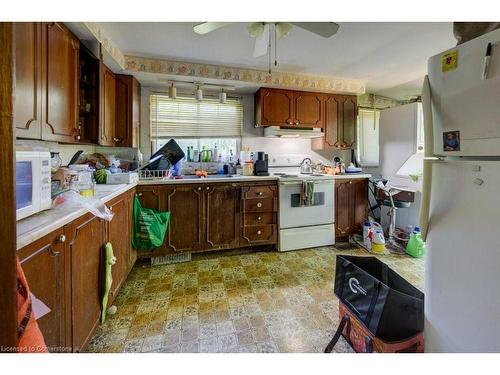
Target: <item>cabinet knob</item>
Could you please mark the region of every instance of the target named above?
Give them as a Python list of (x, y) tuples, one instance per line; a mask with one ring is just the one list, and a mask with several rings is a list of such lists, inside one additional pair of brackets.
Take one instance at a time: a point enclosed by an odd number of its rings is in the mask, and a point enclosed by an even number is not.
[(80, 135), (76, 135), (74, 138), (76, 139), (74, 140), (80, 140), (81, 138), (81, 136)]
[(257, 218), (258, 221), (261, 221), (262, 219), (261, 215), (260, 217), (259, 215)]
[(352, 184), (352, 181), (349, 181), (349, 184)]
[(66, 240), (66, 236), (63, 234), (62, 234), (57, 238), (57, 242), (62, 243), (64, 243)]
[(119, 142), (121, 140), (117, 138), (113, 138), (114, 143), (115, 142)]
[(258, 195), (261, 196), (263, 195), (263, 192), (258, 192)]
[(258, 202), (257, 205), (257, 207), (261, 208), (262, 207), (262, 203), (260, 202)]
[(262, 231), (261, 233), (261, 230), (258, 230), (257, 233), (259, 235), (261, 235)]
[(198, 191), (201, 191), (203, 189), (200, 187), (198, 187)]
[(296, 120), (295, 125), (299, 125), (300, 123), (301, 122), (297, 121)]
[(208, 185), (206, 188), (206, 190), (209, 190), (210, 189)]
[(141, 197), (143, 194), (142, 193), (138, 193), (137, 196)]

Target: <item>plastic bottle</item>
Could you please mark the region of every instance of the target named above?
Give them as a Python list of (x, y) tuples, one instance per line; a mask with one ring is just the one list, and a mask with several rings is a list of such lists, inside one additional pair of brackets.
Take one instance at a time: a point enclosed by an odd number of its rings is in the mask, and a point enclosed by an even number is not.
[(425, 255), (425, 243), (422, 238), (421, 234), (420, 229), (417, 225), (414, 229), (412, 234), (408, 242), (406, 249), (407, 254), (413, 257), (419, 258)]
[(369, 250), (371, 250), (371, 245), (370, 230), (372, 227), (372, 225), (370, 221), (369, 220), (365, 220), (363, 227), (363, 242), (365, 247)]

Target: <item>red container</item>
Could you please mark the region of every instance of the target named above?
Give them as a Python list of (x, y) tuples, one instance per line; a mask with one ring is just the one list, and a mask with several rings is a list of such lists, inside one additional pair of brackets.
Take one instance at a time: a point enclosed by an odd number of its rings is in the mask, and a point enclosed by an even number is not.
[(423, 331), (406, 339), (398, 341), (385, 341), (373, 335), (368, 329), (342, 301), (339, 301), (339, 316), (342, 317), (337, 331), (325, 350), (325, 354), (331, 352), (336, 343), (340, 337), (342, 335), (356, 352), (361, 353), (369, 353), (373, 352), (384, 353), (424, 353), (424, 335)]

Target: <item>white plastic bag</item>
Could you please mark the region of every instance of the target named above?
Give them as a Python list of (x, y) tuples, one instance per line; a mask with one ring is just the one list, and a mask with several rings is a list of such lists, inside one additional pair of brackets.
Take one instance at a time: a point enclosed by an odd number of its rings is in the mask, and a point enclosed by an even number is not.
[(100, 199), (96, 198), (83, 197), (77, 192), (73, 190), (69, 190), (59, 195), (54, 199), (52, 204), (52, 208), (57, 209), (77, 209), (84, 208), (96, 216), (101, 218), (107, 221), (111, 221), (114, 215), (104, 203)]

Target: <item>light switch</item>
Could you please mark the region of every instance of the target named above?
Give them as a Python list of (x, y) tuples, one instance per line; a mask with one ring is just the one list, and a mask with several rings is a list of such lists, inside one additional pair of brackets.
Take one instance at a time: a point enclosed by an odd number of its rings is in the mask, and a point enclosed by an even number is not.
[(472, 170), (475, 172), (480, 172), (481, 168), (481, 166), (479, 165), (473, 165)]

